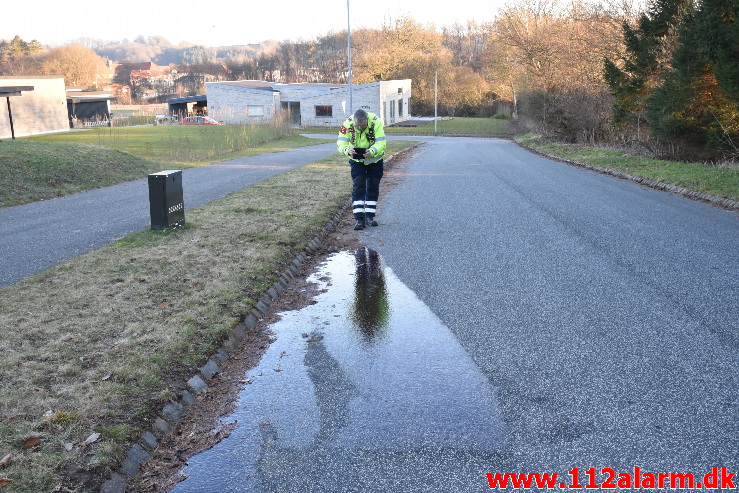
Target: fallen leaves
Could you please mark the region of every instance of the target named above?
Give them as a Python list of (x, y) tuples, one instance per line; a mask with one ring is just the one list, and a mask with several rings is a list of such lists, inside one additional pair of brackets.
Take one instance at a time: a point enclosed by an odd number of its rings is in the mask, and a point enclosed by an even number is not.
[(32, 436), (27, 438), (24, 442), (23, 448), (24, 450), (28, 450), (33, 448), (39, 445), (41, 441), (40, 437), (36, 436)]
[[(3, 468), (7, 467), (10, 463), (12, 456), (11, 454), (7, 454), (1, 461), (0, 459), (0, 468)], [(11, 483), (11, 480), (7, 478), (0, 478), (0, 488), (3, 488)]]
[(82, 447), (86, 447), (99, 440), (99, 439), (101, 435), (100, 433), (94, 433), (88, 437), (84, 442), (80, 443), (81, 448)]

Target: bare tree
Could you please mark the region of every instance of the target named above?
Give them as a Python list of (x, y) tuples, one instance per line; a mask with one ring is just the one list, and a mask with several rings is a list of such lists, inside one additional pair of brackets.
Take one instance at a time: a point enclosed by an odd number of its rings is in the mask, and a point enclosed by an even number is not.
[(562, 5), (555, 0), (525, 0), (515, 7), (505, 10), (496, 23), (498, 39), (507, 46), (506, 58), (521, 70), (523, 77), (518, 77), (520, 88), (517, 95), (522, 115), (526, 121), (531, 122), (535, 130), (545, 132), (569, 140), (596, 140), (608, 134), (610, 126), (610, 109), (612, 100), (603, 76), (602, 59), (617, 52), (621, 47), (618, 25), (608, 11), (597, 6), (578, 2)]
[(357, 83), (364, 83), (397, 78), (405, 66), (411, 64), (419, 54), (442, 49), (440, 35), (432, 28), (425, 28), (418, 22), (408, 17), (404, 17), (387, 23), (379, 30), (371, 30), (367, 29), (359, 30), (353, 37), (354, 42), (353, 53), (354, 67)]
[(105, 61), (92, 50), (80, 44), (72, 44), (51, 49), (41, 62), (41, 73), (48, 75), (63, 75), (65, 79), (65, 84), (76, 86), (91, 86), (95, 84), (97, 79), (97, 67)]

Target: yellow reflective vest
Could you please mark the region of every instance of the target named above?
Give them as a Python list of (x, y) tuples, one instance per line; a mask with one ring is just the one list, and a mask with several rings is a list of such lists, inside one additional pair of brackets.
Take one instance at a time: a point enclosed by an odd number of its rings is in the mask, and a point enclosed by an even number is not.
[[(368, 112), (368, 124), (364, 131), (359, 131), (355, 126), (353, 116), (348, 118), (342, 125), (339, 131), (337, 142), (338, 151), (355, 162), (362, 162), (366, 165), (372, 164), (378, 162), (384, 158), (386, 146), (386, 140), (382, 120), (375, 114)], [(369, 149), (371, 156), (362, 160), (352, 160), (348, 150), (351, 148), (365, 148)]]

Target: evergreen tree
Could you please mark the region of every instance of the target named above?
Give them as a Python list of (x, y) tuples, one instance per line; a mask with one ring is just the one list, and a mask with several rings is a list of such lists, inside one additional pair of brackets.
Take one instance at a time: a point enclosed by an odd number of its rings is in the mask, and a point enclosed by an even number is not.
[(739, 0), (704, 0), (696, 16), (693, 28), (701, 54), (712, 67), (718, 84), (728, 97), (735, 102), (739, 99)]
[(26, 55), (31, 55), (43, 51), (44, 47), (35, 39), (29, 42), (25, 41), (17, 35), (11, 41), (4, 40), (0, 40), (0, 59), (7, 57), (14, 58)]
[(695, 12), (685, 18), (680, 30), (679, 41), (672, 60), (672, 69), (666, 74), (664, 82), (647, 101), (647, 113), (653, 133), (663, 139), (677, 144), (693, 146), (710, 151), (728, 151), (735, 154), (739, 152), (739, 26), (736, 22), (739, 0), (704, 0)]
[(691, 0), (655, 0), (649, 9), (639, 17), (636, 27), (631, 27), (628, 23), (624, 23), (623, 28), (625, 51), (620, 60), (614, 61), (606, 58), (604, 62), (604, 77), (616, 101), (613, 108), (614, 121), (621, 127), (642, 127), (647, 101), (654, 89), (662, 85), (665, 72), (669, 70), (669, 64), (674, 47), (677, 33), (677, 27), (685, 15), (692, 10)]

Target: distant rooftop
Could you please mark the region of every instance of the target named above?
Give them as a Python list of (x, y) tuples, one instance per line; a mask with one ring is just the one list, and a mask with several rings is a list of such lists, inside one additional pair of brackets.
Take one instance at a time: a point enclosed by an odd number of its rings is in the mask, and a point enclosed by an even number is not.
[(9, 96), (20, 95), (21, 92), (26, 91), (33, 91), (35, 86), (0, 86), (0, 96)]
[(218, 82), (218, 84), (251, 89), (259, 90), (274, 91), (273, 87), (275, 83), (263, 81), (255, 80), (243, 80), (241, 81), (226, 81)]
[(314, 89), (318, 88), (323, 89), (343, 89), (349, 86), (346, 84), (324, 83), (290, 83), (290, 84), (270, 82), (257, 80), (243, 80), (241, 81), (220, 81), (216, 84), (251, 89), (269, 91), (275, 92), (282, 88), (299, 88)]
[(185, 103), (198, 102), (207, 101), (207, 95), (197, 95), (191, 96), (186, 97), (166, 99), (168, 104), (180, 104)]

